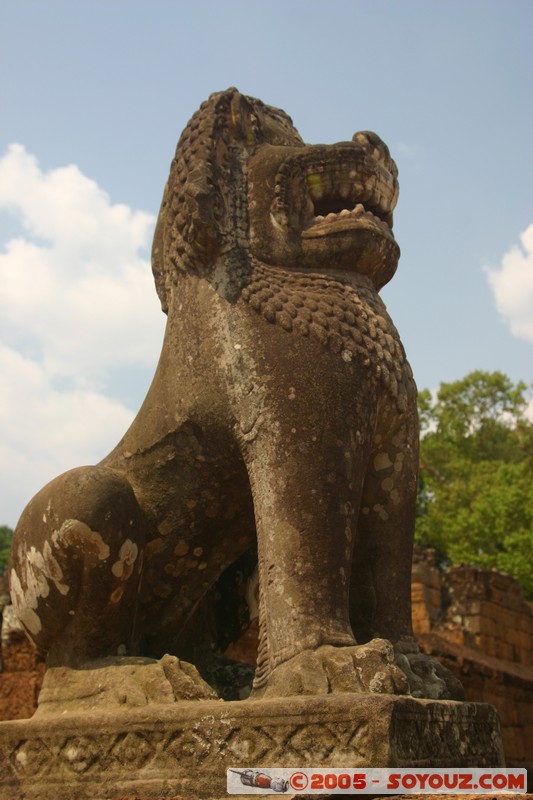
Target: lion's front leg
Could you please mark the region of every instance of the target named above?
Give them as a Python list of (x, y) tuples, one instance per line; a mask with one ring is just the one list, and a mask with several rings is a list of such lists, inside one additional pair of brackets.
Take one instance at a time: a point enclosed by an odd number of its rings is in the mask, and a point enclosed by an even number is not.
[(418, 447), (416, 411), (414, 407), (403, 415), (385, 413), (378, 428), (369, 460), (362, 494), (352, 572), (350, 600), (352, 626), (359, 641), (378, 641), (377, 636), (392, 643), (393, 661), (402, 672), (410, 694), (414, 696), (435, 699), (463, 699), (463, 688), (450, 672), (436, 660), (421, 653), (412, 631), (411, 612), (411, 585), (412, 551), (415, 521), (418, 463)]
[(260, 639), (254, 696), (271, 696), (370, 691), (401, 692), (406, 690), (405, 678), (394, 664), (391, 646), (383, 641), (359, 647), (352, 632), (349, 613), (350, 574), (356, 524), (367, 454), (366, 444), (371, 442), (371, 426), (347, 428), (339, 435), (341, 424), (320, 420), (322, 428), (302, 419), (297, 423), (288, 418), (269, 424), (270, 436), (260, 435), (247, 460), (254, 499), (259, 552), (260, 596)]
[[(352, 540), (349, 492), (345, 479), (333, 472), (328, 473), (328, 459), (319, 447), (303, 444), (313, 440), (299, 438), (282, 449), (278, 442), (268, 442), (248, 464), (254, 502), (259, 553), (261, 649), (258, 672), (268, 671), (305, 649), (314, 649), (324, 644), (351, 645), (354, 641), (349, 619), (348, 595)], [(332, 493), (329, 481), (345, 483), (342, 489), (343, 503), (338, 502), (340, 486)]]
[(418, 435), (416, 411), (414, 407), (408, 412), (400, 416), (394, 408), (387, 408), (380, 414), (366, 470), (357, 525), (357, 533), (351, 577), (351, 618), (353, 629), (359, 641), (367, 641), (374, 637), (381, 637), (394, 642), (412, 637), (411, 610), (411, 575), (416, 505), (418, 462)]

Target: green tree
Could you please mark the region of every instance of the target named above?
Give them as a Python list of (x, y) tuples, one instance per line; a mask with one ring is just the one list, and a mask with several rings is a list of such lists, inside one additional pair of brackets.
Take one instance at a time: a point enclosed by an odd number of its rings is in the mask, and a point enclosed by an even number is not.
[(533, 426), (525, 416), (527, 406), (526, 385), (520, 382), (515, 385), (502, 373), (477, 371), (454, 383), (442, 383), (435, 398), (427, 389), (420, 393), (419, 404), (421, 431), (420, 485), (416, 537), (418, 543), (438, 548), (454, 562), (472, 563), (487, 568), (495, 567), (510, 574), (519, 581), (526, 596), (533, 598)]
[(3, 525), (0, 528), (0, 575), (4, 574), (7, 567), (13, 534), (13, 530), (7, 526)]

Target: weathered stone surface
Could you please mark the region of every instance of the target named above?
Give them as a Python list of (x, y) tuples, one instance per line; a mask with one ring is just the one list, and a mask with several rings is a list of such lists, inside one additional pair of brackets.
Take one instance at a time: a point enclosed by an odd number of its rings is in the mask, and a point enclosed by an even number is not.
[[(305, 144), (285, 113), (232, 90), (212, 95), (193, 117), (180, 138), (165, 191), (154, 239), (152, 264), (157, 288), (168, 322), (158, 369), (141, 411), (119, 444), (99, 465), (71, 470), (48, 484), (27, 506), (15, 531), (11, 576), (12, 600), (29, 635), (46, 654), (49, 668), (79, 668), (95, 659), (120, 655), (158, 658), (168, 651), (197, 666), (205, 678), (225, 673), (216, 660), (228, 645), (223, 622), (214, 622), (204, 603), (231, 566), (258, 546), (260, 637), (254, 683), (255, 695), (376, 691), (405, 692), (445, 698), (456, 696), (456, 682), (443, 679), (413, 644), (410, 611), (410, 577), (417, 477), (418, 437), (415, 384), (400, 339), (378, 292), (396, 271), (400, 251), (392, 233), (392, 216), (398, 194), (397, 170), (386, 145), (373, 132), (357, 132), (351, 140), (330, 146)], [(385, 667), (372, 641), (399, 644), (402, 659)], [(364, 651), (367, 669), (361, 681), (356, 661)], [(406, 668), (406, 679), (398, 675), (400, 661)]]
[(230, 766), (281, 767), (329, 766), (333, 767), (382, 766), (499, 766), (503, 764), (497, 717), (491, 706), (466, 703), (421, 701), (414, 698), (374, 695), (345, 695), (223, 703), (217, 702), (166, 704), (122, 711), (50, 716), (0, 724), (0, 800), (23, 798), (35, 800), (117, 800), (122, 797), (219, 799), (226, 796), (226, 768)]
[(194, 666), (180, 661), (175, 656), (166, 655), (159, 661), (144, 658), (124, 657), (105, 658), (85, 663), (82, 668), (50, 667), (45, 674), (36, 715), (41, 716), (68, 712), (79, 713), (83, 711), (109, 710), (174, 703), (179, 700), (194, 700), (217, 699), (216, 693), (202, 679)]

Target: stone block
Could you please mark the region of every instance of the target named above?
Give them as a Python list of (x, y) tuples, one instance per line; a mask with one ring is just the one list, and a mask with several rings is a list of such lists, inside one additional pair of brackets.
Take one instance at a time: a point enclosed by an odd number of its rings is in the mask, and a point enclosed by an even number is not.
[(413, 581), (419, 582), (424, 585), (431, 587), (440, 591), (441, 587), (441, 574), (439, 570), (426, 562), (418, 562), (413, 565), (412, 575), (413, 577)]
[(433, 608), (440, 610), (441, 608), (441, 594), (440, 589), (428, 586), (426, 590), (426, 602), (430, 603)]
[(36, 673), (24, 672), (19, 671), (10, 673), (2, 673), (0, 676), (0, 719), (4, 720), (8, 720), (16, 718), (22, 715), (29, 716), (33, 713), (36, 704), (37, 686)]
[(425, 616), (418, 620), (413, 619), (413, 630), (415, 635), (421, 635), (429, 633), (431, 630), (431, 626), (428, 618)]
[(497, 713), (490, 705), (426, 700), (388, 695), (332, 695), (242, 702), (185, 702), (121, 711), (50, 715), (0, 723), (0, 800), (23, 797), (27, 800), (114, 800), (125, 797), (152, 798), (193, 797), (197, 800), (221, 800), (226, 797), (226, 768), (231, 767), (355, 767), (371, 766), (496, 767), (504, 764)]
[(463, 625), (464, 629), (470, 633), (479, 633), (481, 628), (481, 621), (479, 615), (469, 615), (463, 617)]
[(529, 616), (522, 615), (519, 619), (519, 626), (522, 631), (531, 635), (533, 635), (533, 615), (527, 615)]

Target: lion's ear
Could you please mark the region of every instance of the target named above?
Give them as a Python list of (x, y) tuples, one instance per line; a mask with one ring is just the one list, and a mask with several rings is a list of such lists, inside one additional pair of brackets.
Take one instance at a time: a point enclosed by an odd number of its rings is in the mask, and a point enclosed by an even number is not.
[(189, 173), (185, 189), (188, 212), (188, 238), (190, 246), (195, 250), (202, 263), (209, 263), (218, 256), (222, 243), (222, 238), (225, 226), (225, 210), (215, 173), (205, 164), (200, 164)]
[(240, 212), (236, 198), (244, 195), (241, 155), (245, 156), (262, 138), (261, 116), (262, 102), (243, 96), (235, 87), (213, 94), (193, 116), (180, 137), (163, 200), (154, 238), (152, 264), (157, 288), (164, 311), (168, 306), (168, 291), (177, 274), (190, 272), (205, 274), (222, 252), (235, 247), (236, 220)]
[(236, 91), (230, 103), (228, 125), (230, 132), (231, 138), (243, 142), (247, 147), (251, 148), (258, 142), (261, 132), (261, 128), (258, 115), (253, 103), (245, 96)]
[(152, 270), (155, 282), (156, 288), (164, 313), (168, 313), (168, 301), (166, 279), (166, 272), (164, 262), (165, 236), (165, 224), (167, 209), (168, 185), (167, 183), (165, 190), (160, 212), (158, 216), (156, 227), (154, 233), (151, 256)]

